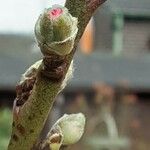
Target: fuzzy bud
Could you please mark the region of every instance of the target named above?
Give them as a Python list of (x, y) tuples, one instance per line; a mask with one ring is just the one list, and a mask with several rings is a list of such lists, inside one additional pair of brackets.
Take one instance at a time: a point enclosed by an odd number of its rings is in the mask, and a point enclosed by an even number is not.
[(51, 8), (45, 9), (44, 13), (40, 15), (40, 16), (35, 26), (35, 34), (37, 41), (39, 44), (40, 45), (46, 45), (46, 53), (50, 53), (53, 52), (59, 55), (65, 55), (70, 53), (73, 47), (75, 38), (78, 30), (77, 25), (77, 18), (73, 17), (72, 16), (68, 11), (67, 8), (57, 5), (56, 5)]
[(57, 128), (57, 132), (59, 129), (59, 131), (63, 136), (62, 146), (63, 145), (70, 145), (75, 143), (79, 141), (82, 136), (84, 132), (85, 122), (85, 116), (81, 113), (77, 113), (79, 114), (69, 114), (71, 115), (66, 114), (59, 119), (53, 126), (51, 130), (52, 131), (56, 130)]

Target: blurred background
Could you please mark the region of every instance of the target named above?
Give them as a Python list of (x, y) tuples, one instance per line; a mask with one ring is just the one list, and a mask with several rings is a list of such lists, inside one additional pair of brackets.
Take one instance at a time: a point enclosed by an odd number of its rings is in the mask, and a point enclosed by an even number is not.
[[(85, 133), (81, 141), (70, 148), (70, 150), (82, 149), (93, 150), (148, 150), (150, 146), (150, 121), (149, 117), (150, 113), (150, 0), (108, 0), (102, 7), (98, 9), (88, 25), (79, 45), (77, 52), (74, 58), (74, 76), (71, 80), (66, 88), (57, 98), (57, 100), (43, 132), (43, 137), (47, 129), (64, 113), (70, 113), (83, 112), (87, 118), (87, 124)], [(64, 0), (39, 0), (35, 2), (34, 0), (2, 0), (0, 7), (0, 150), (6, 150), (10, 135), (11, 130), (12, 112), (12, 106), (15, 95), (15, 86), (19, 81), (22, 73), (33, 63), (41, 58), (41, 54), (34, 37), (34, 25), (36, 20), (40, 13), (45, 7), (49, 7), (55, 3), (60, 4), (64, 4)]]

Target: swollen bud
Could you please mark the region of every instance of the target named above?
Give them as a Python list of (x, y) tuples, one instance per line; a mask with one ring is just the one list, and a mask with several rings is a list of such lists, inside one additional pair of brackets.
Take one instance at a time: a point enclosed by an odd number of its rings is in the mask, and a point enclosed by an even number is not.
[(40, 15), (35, 26), (35, 34), (37, 41), (41, 47), (42, 45), (46, 46), (46, 53), (50, 53), (53, 52), (59, 55), (65, 55), (70, 53), (73, 47), (75, 38), (78, 31), (77, 24), (77, 18), (73, 17), (72, 16), (68, 11), (67, 8), (57, 5), (56, 5), (51, 8), (45, 9), (44, 13)]
[(60, 132), (63, 136), (62, 146), (63, 145), (70, 145), (75, 143), (79, 141), (82, 136), (84, 132), (85, 124), (85, 116), (81, 113), (77, 113), (79, 114), (69, 114), (71, 115), (66, 114), (59, 119), (53, 126), (51, 130), (52, 131), (56, 130)]

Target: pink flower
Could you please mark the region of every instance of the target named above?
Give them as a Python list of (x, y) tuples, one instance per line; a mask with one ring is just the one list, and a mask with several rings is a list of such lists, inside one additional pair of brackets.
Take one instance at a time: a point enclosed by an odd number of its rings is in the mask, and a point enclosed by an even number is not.
[(48, 10), (48, 15), (50, 19), (55, 19), (59, 17), (63, 12), (64, 11), (60, 8), (55, 8), (53, 9), (49, 11)]

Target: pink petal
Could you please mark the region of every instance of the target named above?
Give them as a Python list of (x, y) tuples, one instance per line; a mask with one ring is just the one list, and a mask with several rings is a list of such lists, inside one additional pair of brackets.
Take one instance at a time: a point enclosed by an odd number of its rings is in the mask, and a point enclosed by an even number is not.
[(48, 15), (50, 19), (54, 19), (59, 17), (63, 12), (64, 11), (60, 8), (55, 8), (53, 9), (49, 11), (48, 10)]

